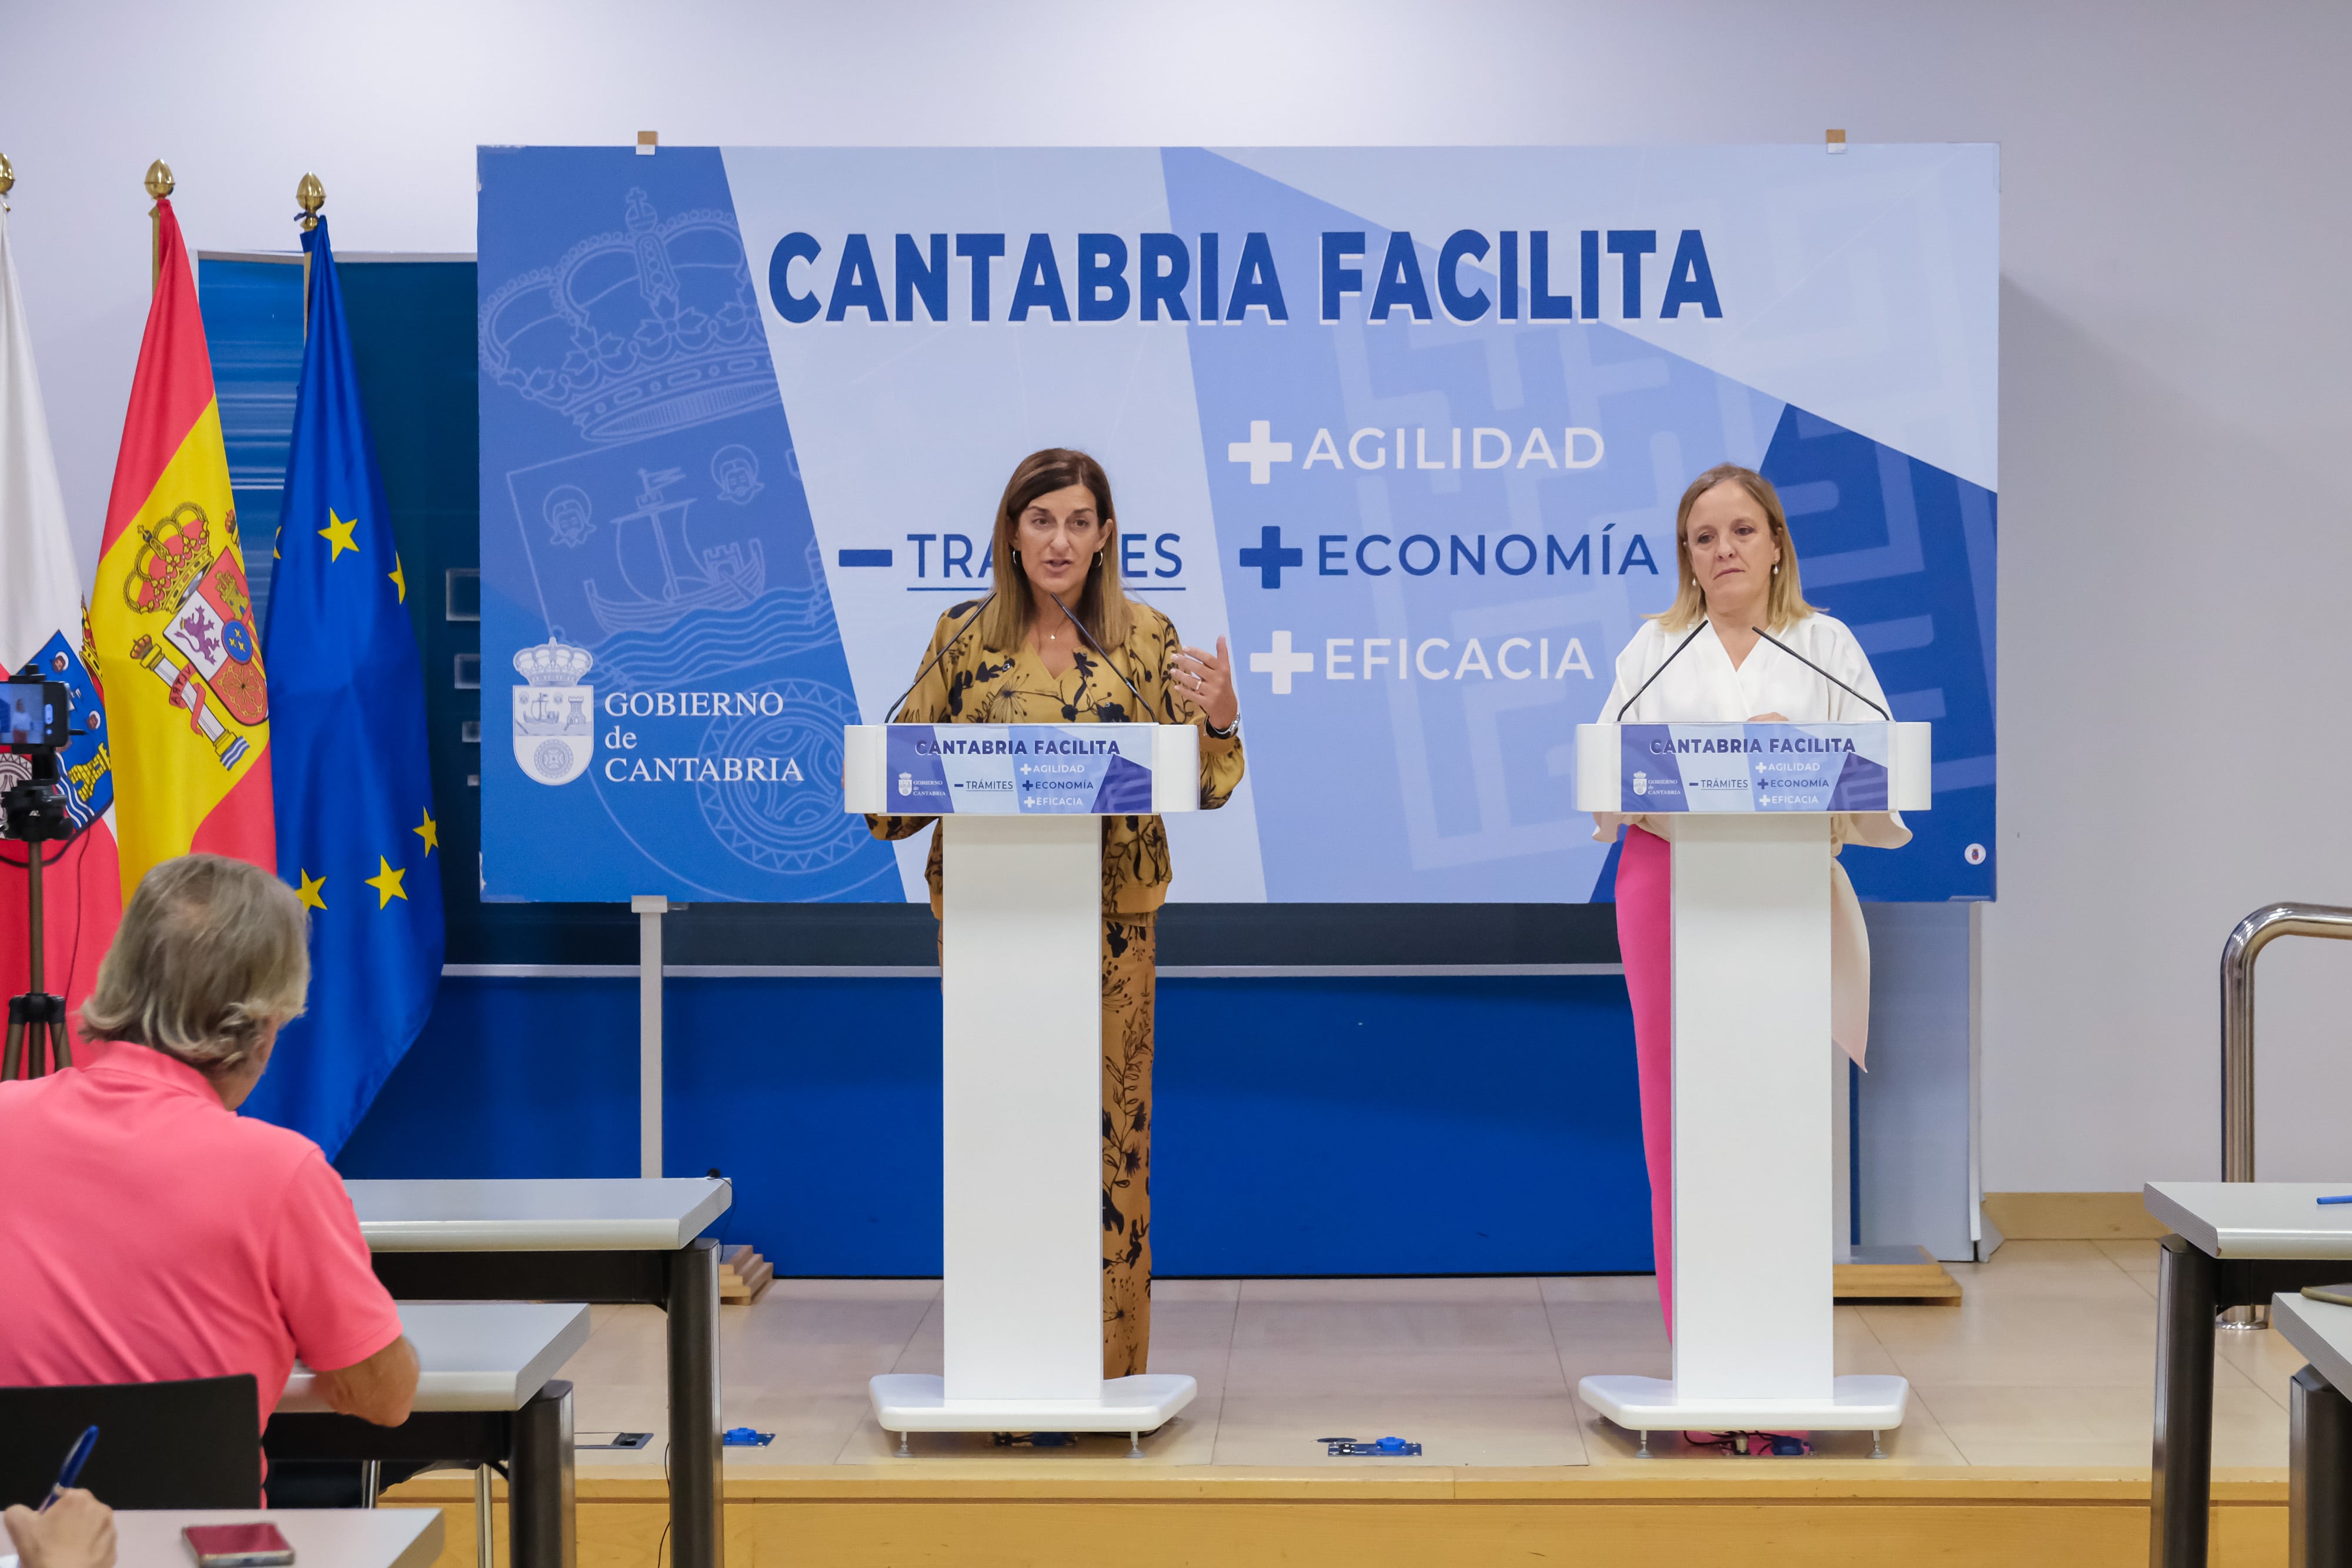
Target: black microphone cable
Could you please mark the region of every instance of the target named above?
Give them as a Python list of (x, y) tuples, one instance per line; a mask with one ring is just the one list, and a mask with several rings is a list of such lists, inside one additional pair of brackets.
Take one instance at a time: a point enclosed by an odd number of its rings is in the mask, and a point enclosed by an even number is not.
[(1709, 624), (1703, 615), (1690, 633), (1643, 684), (1641, 687), (1622, 706), (1614, 723), (1622, 723), (1624, 715), (1675, 660)]
[[(927, 664), (899, 699), (885, 713), (896, 715), (912, 693), (947, 654), (996, 595), (992, 590), (969, 614), (937, 654)], [(886, 723), (896, 719), (886, 719)]]
[(1804, 664), (1831, 682), (1880, 713), (1889, 723), (1893, 722), (1891, 715), (1885, 708), (1785, 643), (1775, 638), (1759, 627), (1751, 627), (1753, 632), (1776, 647)]

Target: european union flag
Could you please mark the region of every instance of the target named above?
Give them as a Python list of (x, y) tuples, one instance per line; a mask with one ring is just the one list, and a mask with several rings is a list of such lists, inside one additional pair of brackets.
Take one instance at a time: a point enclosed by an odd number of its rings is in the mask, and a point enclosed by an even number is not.
[(436, 821), (432, 811), (422, 662), (405, 603), (407, 588), (365, 417), (325, 222), (302, 236), (309, 254), (307, 332), (265, 636), (278, 871), (308, 905), (312, 970), (306, 1014), (281, 1031), (268, 1071), (246, 1105), (247, 1113), (304, 1133), (335, 1156), (426, 1019), (436, 996), (445, 942)]

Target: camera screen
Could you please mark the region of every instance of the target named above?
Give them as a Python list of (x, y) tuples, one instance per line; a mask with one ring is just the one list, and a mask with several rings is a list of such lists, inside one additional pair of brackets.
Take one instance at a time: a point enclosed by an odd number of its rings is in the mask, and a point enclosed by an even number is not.
[(0, 736), (10, 747), (43, 747), (62, 745), (66, 739), (63, 718), (66, 691), (59, 684), (11, 681), (0, 686)]

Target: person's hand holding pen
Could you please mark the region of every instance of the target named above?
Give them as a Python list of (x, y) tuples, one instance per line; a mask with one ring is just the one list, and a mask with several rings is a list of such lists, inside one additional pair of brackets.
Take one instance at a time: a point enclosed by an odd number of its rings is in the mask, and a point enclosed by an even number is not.
[(86, 1490), (70, 1488), (54, 1489), (38, 1513), (21, 1505), (9, 1508), (0, 1519), (24, 1568), (115, 1568), (116, 1539), (112, 1511)]

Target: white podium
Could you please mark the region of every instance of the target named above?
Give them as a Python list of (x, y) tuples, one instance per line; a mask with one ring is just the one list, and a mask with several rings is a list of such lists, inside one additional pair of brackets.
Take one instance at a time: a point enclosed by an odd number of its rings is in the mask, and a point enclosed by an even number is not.
[(910, 1431), (1153, 1431), (1198, 1393), (1189, 1375), (1102, 1377), (1100, 906), (1100, 816), (1199, 810), (1199, 732), (1184, 725), (849, 726), (845, 734), (844, 794), (847, 811), (940, 816), (943, 826), (944, 1376), (886, 1374), (869, 1384), (877, 1424), (902, 1437)]
[(1830, 817), (1834, 811), (1927, 809), (1932, 781), (1927, 724), (1809, 724), (1581, 725), (1579, 729), (1578, 809), (1673, 815), (1673, 1378), (1601, 1375), (1581, 1379), (1579, 1395), (1601, 1416), (1647, 1440), (1650, 1431), (1873, 1430), (1898, 1427), (1907, 1404), (1907, 1380), (1891, 1375), (1833, 1375), (1832, 1114), (1822, 1061), (1832, 1038)]

